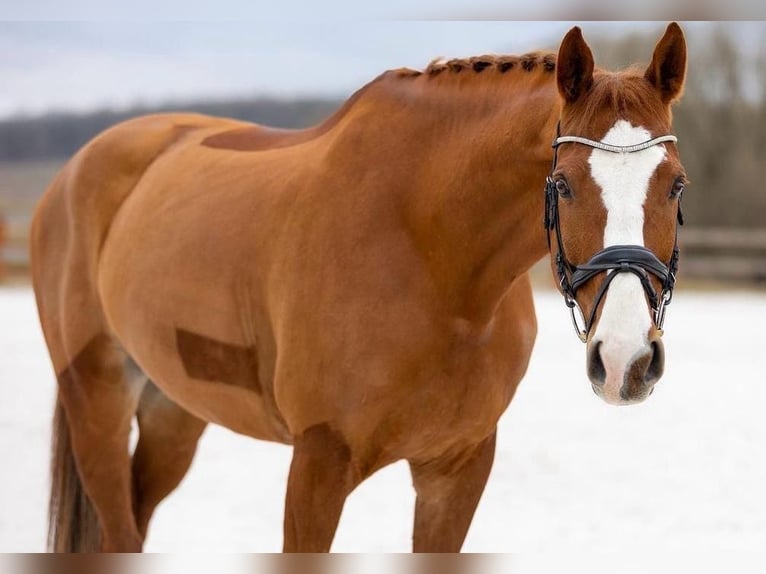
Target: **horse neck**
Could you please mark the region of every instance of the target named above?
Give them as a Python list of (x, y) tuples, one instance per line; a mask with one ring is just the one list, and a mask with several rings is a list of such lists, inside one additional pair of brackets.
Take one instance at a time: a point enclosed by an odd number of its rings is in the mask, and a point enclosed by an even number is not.
[(376, 144), (376, 153), (388, 158), (387, 170), (396, 180), (387, 183), (401, 190), (409, 230), (443, 302), (453, 315), (480, 325), (488, 324), (512, 282), (546, 254), (547, 244), (543, 227), (544, 181), (552, 161), (551, 144), (559, 111), (553, 75), (541, 73), (539, 77), (522, 77), (517, 86), (510, 81), (482, 90), (482, 86), (438, 86), (430, 91), (425, 87), (412, 85), (404, 94), (389, 89), (389, 106), (378, 114), (380, 140)]

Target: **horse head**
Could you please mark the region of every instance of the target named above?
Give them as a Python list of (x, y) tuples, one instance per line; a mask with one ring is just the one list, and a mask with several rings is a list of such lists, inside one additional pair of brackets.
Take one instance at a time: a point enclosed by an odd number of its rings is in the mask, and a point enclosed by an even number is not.
[(554, 155), (554, 165), (546, 186), (546, 220), (551, 248), (552, 268), (572, 314), (578, 333), (587, 346), (587, 371), (595, 393), (611, 404), (637, 403), (647, 398), (664, 371), (664, 351), (661, 337), (665, 308), (672, 295), (678, 258), (677, 225), (682, 223), (680, 203), (686, 180), (672, 132), (671, 105), (679, 99), (683, 89), (686, 66), (686, 45), (682, 29), (675, 23), (668, 26), (646, 70), (632, 69), (614, 73), (596, 70), (591, 52), (578, 27), (571, 30), (562, 41), (557, 62), (557, 85), (562, 107)]

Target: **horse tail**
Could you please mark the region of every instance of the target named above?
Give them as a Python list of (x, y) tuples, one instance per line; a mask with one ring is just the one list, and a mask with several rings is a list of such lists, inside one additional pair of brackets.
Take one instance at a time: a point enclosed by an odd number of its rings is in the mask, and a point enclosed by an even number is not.
[(73, 454), (67, 417), (59, 395), (57, 399), (53, 421), (51, 471), (51, 487), (48, 514), (48, 552), (98, 552), (100, 548), (100, 529), (97, 514), (82, 485)]

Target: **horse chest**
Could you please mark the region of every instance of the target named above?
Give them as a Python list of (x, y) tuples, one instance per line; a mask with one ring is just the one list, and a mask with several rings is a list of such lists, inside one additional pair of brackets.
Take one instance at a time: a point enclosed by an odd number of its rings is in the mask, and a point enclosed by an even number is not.
[(473, 426), (478, 419), (493, 425), (507, 406), (520, 379), (515, 373), (507, 357), (499, 356), (491, 349), (452, 349), (452, 356), (445, 358), (443, 365), (437, 366), (432, 376), (424, 376), (418, 383), (425, 390), (426, 398), (424, 407), (439, 414), (439, 424), (447, 424), (451, 426)]

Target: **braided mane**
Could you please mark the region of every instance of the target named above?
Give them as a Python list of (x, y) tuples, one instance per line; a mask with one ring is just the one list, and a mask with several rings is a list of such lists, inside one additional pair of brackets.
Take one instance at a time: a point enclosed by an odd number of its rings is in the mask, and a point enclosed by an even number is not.
[(534, 52), (519, 56), (507, 55), (485, 55), (466, 58), (445, 59), (439, 58), (432, 60), (423, 71), (406, 68), (402, 68), (394, 71), (398, 77), (417, 77), (421, 76), (432, 77), (443, 75), (456, 75), (464, 71), (476, 74), (486, 73), (494, 71), (504, 74), (515, 69), (530, 72), (540, 68), (546, 72), (554, 72), (556, 63), (556, 54), (550, 53)]

